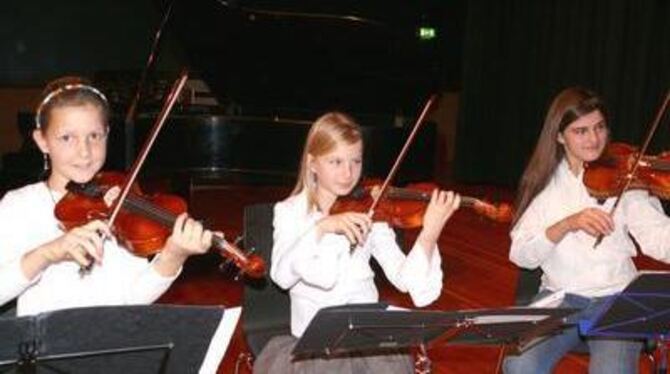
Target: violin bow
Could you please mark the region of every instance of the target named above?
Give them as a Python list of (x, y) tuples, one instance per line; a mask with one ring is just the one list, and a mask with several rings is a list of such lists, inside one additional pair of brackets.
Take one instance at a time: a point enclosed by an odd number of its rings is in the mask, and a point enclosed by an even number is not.
[[(173, 85), (167, 97), (163, 107), (151, 131), (131, 169), (128, 177), (120, 195), (116, 200), (112, 213), (108, 222), (108, 226), (112, 227), (115, 220), (124, 202), (128, 195), (133, 184), (136, 179), (140, 169), (144, 162), (155, 140), (158, 133), (162, 127), (183, 88), (188, 77), (188, 71), (183, 69), (178, 79)], [(92, 270), (93, 262), (88, 265), (80, 267), (79, 272), (81, 278)]]
[(120, 195), (117, 200), (110, 216), (108, 224), (111, 228), (122, 206), (130, 191), (131, 187), (135, 181), (140, 170), (159, 132), (162, 128), (169, 114), (177, 100), (188, 78), (188, 69), (183, 69), (180, 74), (179, 78), (174, 83), (154, 124), (139, 154), (129, 172), (128, 177)]
[(153, 42), (144, 68), (142, 72), (137, 86), (131, 102), (128, 108), (124, 121), (126, 141), (128, 145), (125, 150), (125, 156), (126, 160), (132, 159), (132, 148), (131, 143), (134, 137), (133, 123), (142, 92), (143, 92), (149, 72), (156, 58), (159, 45), (161, 38), (162, 32), (170, 17), (175, 0), (172, 0), (169, 4), (164, 14), (161, 22), (155, 33)]
[(404, 144), (393, 165), (382, 185), (379, 192), (376, 197), (373, 197), (373, 201), (367, 213), (369, 217), (373, 217), (374, 211), (378, 204), (398, 170), (400, 164), (405, 157), (408, 150), (424, 120), (429, 110), (437, 99), (437, 94), (432, 94), (426, 103), (421, 113), (413, 126), (413, 128)]
[[(610, 217), (612, 217), (618, 206), (624, 193), (628, 190), (637, 171), (642, 158), (646, 152), (651, 141), (667, 109), (670, 99), (670, 91), (669, 89), (662, 104), (656, 114), (651, 126), (639, 151), (634, 160), (633, 166), (625, 178), (626, 180), (623, 186), (617, 196), (614, 204), (609, 212)], [(597, 238), (593, 248), (595, 248), (602, 242), (604, 235), (600, 234)]]

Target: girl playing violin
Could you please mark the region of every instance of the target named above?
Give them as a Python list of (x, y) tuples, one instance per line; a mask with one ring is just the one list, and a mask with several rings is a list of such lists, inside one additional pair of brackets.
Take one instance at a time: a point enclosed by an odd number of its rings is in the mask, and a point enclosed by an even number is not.
[[(54, 215), (54, 206), (65, 193), (67, 182), (86, 183), (100, 171), (106, 158), (108, 127), (108, 104), (104, 95), (81, 78), (65, 77), (49, 84), (36, 111), (36, 126), (33, 137), (44, 157), (47, 174), (46, 180), (8, 192), (0, 202), (0, 306), (17, 297), (17, 315), (29, 315), (51, 310), (85, 306), (151, 303), (159, 297), (177, 277), (186, 258), (193, 254), (205, 252), (211, 244), (212, 234), (185, 214), (179, 217), (163, 250), (151, 262), (131, 254), (116, 244), (105, 221), (95, 220), (63, 233)], [(93, 265), (89, 274), (82, 275), (79, 270)]]
[(387, 277), (396, 288), (409, 293), (415, 305), (424, 306), (433, 302), (440, 294), (442, 287), (441, 257), (436, 243), (445, 223), (459, 206), (460, 197), (452, 192), (434, 191), (423, 220), (424, 225), (411, 251), (406, 256), (396, 244), (394, 231), (385, 223), (373, 223), (366, 214), (349, 212), (331, 215), (329, 210), (338, 197), (349, 194), (358, 182), (362, 171), (363, 144), (360, 126), (344, 113), (332, 112), (320, 117), (312, 126), (307, 136), (297, 183), (290, 197), (274, 206), (274, 243), (270, 276), (281, 288), (289, 290), (291, 301), (291, 336), (275, 337), (268, 343), (255, 362), (254, 373), (389, 372), (413, 372), (413, 365), (408, 355), (396, 355), (304, 360), (291, 362), (290, 351), (320, 308), (345, 304), (378, 302), (378, 296), (369, 262), (372, 255), (379, 262)]
[[(510, 260), (521, 267), (531, 269), (540, 267), (544, 273), (538, 300), (551, 293), (565, 293), (561, 306), (582, 309), (576, 319), (591, 317), (606, 297), (620, 291), (638, 274), (632, 259), (636, 254), (636, 248), (629, 234), (633, 235), (645, 254), (662, 261), (670, 262), (670, 219), (663, 213), (659, 201), (641, 189), (626, 192), (613, 216), (608, 214), (616, 198), (609, 198), (603, 203), (590, 196), (583, 182), (584, 163), (595, 161), (603, 152), (608, 142), (607, 114), (601, 100), (592, 92), (573, 86), (560, 92), (550, 106), (536, 148), (520, 182), (516, 214), (511, 235)], [(584, 339), (575, 326), (539, 344), (519, 356), (508, 356), (504, 363), (505, 373), (549, 373), (562, 356), (584, 340), (588, 345), (590, 354), (589, 373), (635, 373), (638, 369), (638, 358), (641, 347), (640, 342), (606, 339)], [(594, 244), (599, 234), (605, 237), (594, 250)]]

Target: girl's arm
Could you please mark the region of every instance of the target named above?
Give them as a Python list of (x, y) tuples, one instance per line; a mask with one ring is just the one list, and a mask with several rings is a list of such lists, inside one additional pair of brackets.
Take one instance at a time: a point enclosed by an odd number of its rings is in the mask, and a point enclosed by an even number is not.
[(338, 266), (339, 258), (347, 252), (349, 247), (347, 239), (343, 235), (322, 234), (317, 226), (317, 222), (309, 222), (310, 219), (306, 213), (300, 212), (301, 206), (295, 206), (288, 202), (281, 202), (275, 205), (273, 227), (274, 225), (272, 261), (270, 269), (270, 275), (274, 282), (284, 289), (289, 289), (300, 281), (324, 289), (331, 289), (335, 284), (338, 277)]
[(664, 212), (659, 200), (655, 197), (650, 196), (646, 191), (631, 191), (626, 193), (622, 202), (623, 213), (625, 218), (625, 222), (630, 232), (638, 242), (643, 253), (658, 260), (666, 263), (670, 263), (670, 219)]

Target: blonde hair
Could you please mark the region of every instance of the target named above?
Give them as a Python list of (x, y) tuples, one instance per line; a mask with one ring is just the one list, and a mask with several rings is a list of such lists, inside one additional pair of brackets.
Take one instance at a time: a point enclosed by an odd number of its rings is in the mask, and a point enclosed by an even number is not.
[(297, 182), (290, 196), (296, 195), (304, 191), (307, 193), (308, 205), (308, 210), (311, 210), (317, 206), (316, 193), (316, 183), (315, 176), (309, 166), (309, 154), (313, 157), (318, 157), (330, 152), (339, 144), (345, 144), (350, 145), (362, 141), (362, 134), (359, 124), (350, 116), (341, 112), (328, 112), (317, 119), (312, 125), (307, 135), (301, 161)]

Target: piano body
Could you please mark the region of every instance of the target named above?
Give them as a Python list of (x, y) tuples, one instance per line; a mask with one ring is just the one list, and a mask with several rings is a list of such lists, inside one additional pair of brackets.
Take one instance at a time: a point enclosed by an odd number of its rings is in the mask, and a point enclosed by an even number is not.
[[(164, 30), (166, 42), (181, 46), (183, 54), (175, 65), (188, 65), (194, 79), (208, 86), (209, 103), (205, 105), (193, 101), (193, 91), (173, 111), (149, 156), (143, 176), (173, 176), (227, 178), (275, 183), (293, 183), (307, 130), (315, 118), (329, 110), (341, 110), (352, 114), (362, 124), (365, 144), (365, 176), (382, 177), (388, 172), (420, 109), (429, 95), (439, 90), (442, 79), (436, 42), (420, 41), (415, 34), (420, 6), (389, 5), (384, 8), (335, 6), (324, 7), (318, 2), (291, 8), (292, 1), (274, 9), (263, 8), (267, 3), (250, 1), (228, 2), (196, 0), (191, 2), (176, 2)], [(101, 72), (92, 78), (110, 98), (114, 110), (107, 168), (122, 169), (128, 167), (154, 119), (164, 93), (178, 73), (151, 67), (134, 122), (126, 124), (123, 120), (142, 71)], [(398, 174), (398, 183), (434, 179), (436, 138), (436, 124), (428, 123), (421, 130)], [(31, 113), (22, 113), (19, 122), (26, 144), (19, 155), (6, 155), (3, 165), (14, 180), (27, 180), (39, 174), (42, 163), (29, 135), (33, 126)], [(155, 55), (161, 59), (160, 48)]]

